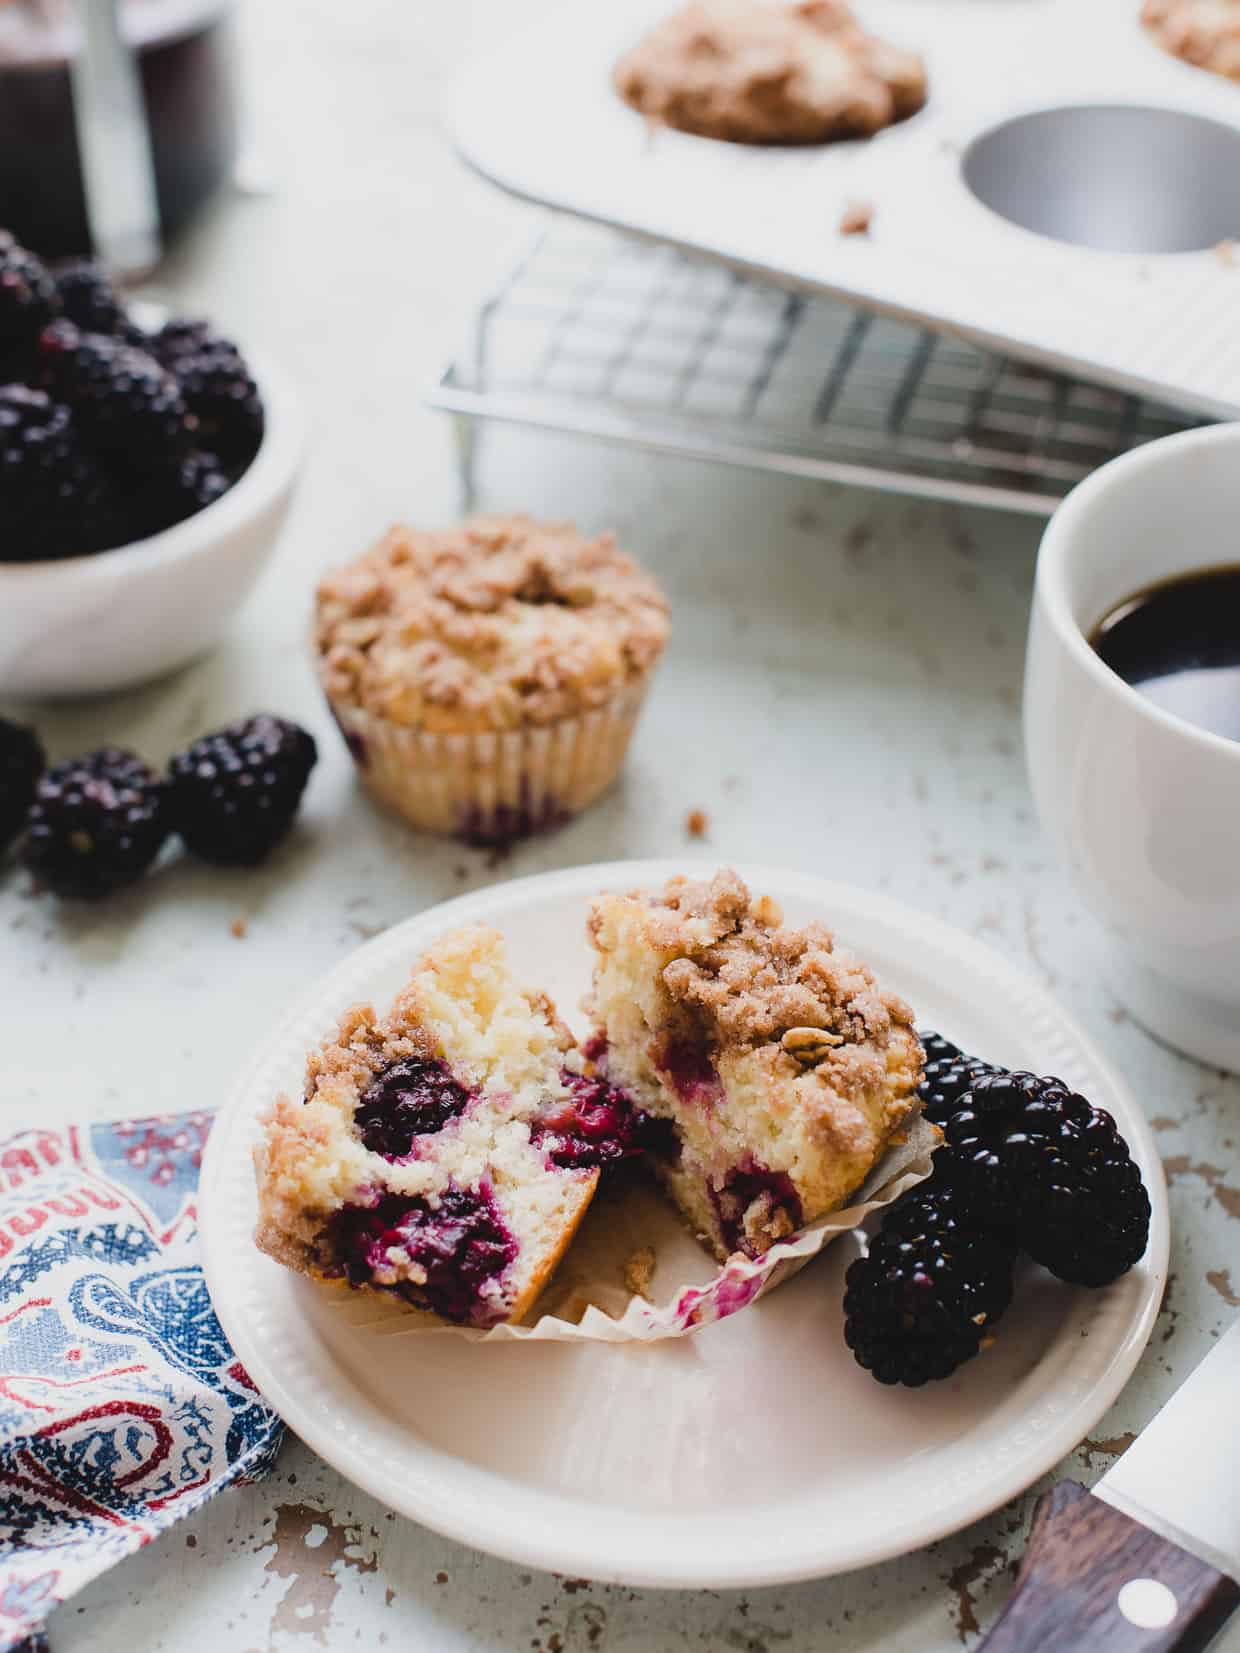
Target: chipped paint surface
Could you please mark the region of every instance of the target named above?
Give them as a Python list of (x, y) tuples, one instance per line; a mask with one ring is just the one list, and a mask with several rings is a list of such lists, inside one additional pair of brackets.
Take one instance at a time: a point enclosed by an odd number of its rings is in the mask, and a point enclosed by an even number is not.
[(960, 1640), (963, 1644), (980, 1629), (977, 1613), (977, 1591), (982, 1584), (1009, 1564), (1007, 1552), (994, 1543), (984, 1542), (973, 1546), (967, 1558), (946, 1575), (946, 1585), (955, 1598), (955, 1625)]
[(374, 1573), (378, 1566), (377, 1555), (362, 1548), (360, 1527), (339, 1524), (326, 1512), (308, 1503), (281, 1503), (274, 1512), (273, 1552), (265, 1564), (264, 1572), (287, 1582), (287, 1588), (273, 1609), (268, 1632), (311, 1637), (327, 1646), (333, 1626), (333, 1608), (341, 1587), (339, 1569), (354, 1568), (359, 1574)]
[[(495, 429), (482, 444), (482, 502), (612, 527), (656, 568), (672, 595), (676, 632), (624, 779), (604, 804), (558, 834), (517, 849), (502, 871), (473, 851), (412, 836), (365, 803), (303, 657), (306, 606), (315, 578), (401, 514), (444, 523), (457, 511), (448, 427), (418, 409), (409, 387), (432, 375), (511, 234), (529, 232), (526, 213), (457, 169), (438, 130), (439, 99), (458, 62), (507, 23), (505, 0), (419, 6), (382, 0), (271, 0), (238, 10), (255, 84), (255, 148), (272, 155), (277, 192), (224, 201), (161, 273), (161, 290), (299, 368), (321, 438), (273, 568), (220, 651), (167, 682), (110, 700), (37, 709), (37, 723), (55, 756), (114, 740), (160, 761), (194, 735), (260, 705), (306, 722), (323, 751), (298, 831), (266, 868), (236, 873), (178, 863), (104, 907), (61, 912), (0, 871), (0, 916), (10, 988), (0, 999), (7, 1062), (2, 1107), (64, 1119), (212, 1105), (293, 997), (364, 938), (428, 905), (495, 880), (588, 861), (682, 853), (687, 811), (708, 813), (710, 854), (829, 872), (946, 918), (1054, 987), (1133, 1087), (1153, 1120), (1170, 1175), (1175, 1285), (1135, 1379), (1060, 1471), (1092, 1483), (1162, 1404), (1240, 1308), (1240, 1084), (1149, 1040), (1109, 991), (1094, 931), (1037, 830), (1020, 748), (1021, 672), (1038, 523)], [(1006, 1600), (1039, 1488), (932, 1548), (854, 1575), (774, 1590), (654, 1593), (530, 1571), (475, 1554), (391, 1514), (290, 1439), (274, 1478), (220, 1497), (62, 1609), (51, 1626), (54, 1653), (317, 1653), (319, 1647), (440, 1653), (950, 1653), (976, 1644)]]
[(1105, 1471), (1120, 1456), (1131, 1446), (1136, 1438), (1136, 1433), (1130, 1430), (1111, 1437), (1086, 1437), (1077, 1450), (1088, 1467), (1099, 1467)]

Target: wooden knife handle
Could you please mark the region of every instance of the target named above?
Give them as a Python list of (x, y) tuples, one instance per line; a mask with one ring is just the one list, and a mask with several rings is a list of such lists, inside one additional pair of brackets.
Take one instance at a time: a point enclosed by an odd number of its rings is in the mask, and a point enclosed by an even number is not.
[(1240, 1588), (1235, 1581), (1095, 1497), (1077, 1482), (1061, 1481), (1039, 1501), (1015, 1591), (1001, 1617), (979, 1647), (987, 1653), (1157, 1653), (1189, 1653), (1206, 1647), (1240, 1602)]

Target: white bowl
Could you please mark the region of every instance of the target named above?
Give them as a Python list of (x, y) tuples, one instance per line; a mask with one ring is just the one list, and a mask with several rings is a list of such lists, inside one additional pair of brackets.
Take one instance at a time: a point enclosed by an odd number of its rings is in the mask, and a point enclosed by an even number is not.
[(1240, 504), (1240, 422), (1184, 433), (1145, 445), (1105, 465), (1071, 493), (1050, 522), (1039, 555), (1026, 671), (1024, 713), (1026, 757), (1041, 824), (1087, 905), (1110, 934), (1106, 966), (1117, 994), (1143, 1025), (1172, 1045), (1216, 1066), (1240, 1072), (1240, 861), (1236, 850), (1240, 808), (1240, 744), (1185, 722), (1140, 694), (1101, 661), (1087, 640), (1092, 628), (1116, 604), (1157, 580), (1235, 562)]
[(0, 694), (19, 699), (87, 695), (123, 689), (167, 673), (213, 647), (271, 555), (289, 504), (302, 449), (302, 422), (293, 391), (262, 361), (254, 369), (264, 401), (266, 424), (260, 451), (239, 481), (216, 502), (185, 521), (140, 542), (91, 555), (38, 563), (0, 563)]

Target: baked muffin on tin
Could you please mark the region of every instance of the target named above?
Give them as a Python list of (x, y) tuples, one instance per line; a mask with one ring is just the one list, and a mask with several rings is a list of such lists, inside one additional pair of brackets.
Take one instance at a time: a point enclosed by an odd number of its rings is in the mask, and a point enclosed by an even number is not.
[(1145, 0), (1142, 12), (1142, 22), (1163, 49), (1192, 65), (1236, 81), (1240, 81), (1240, 0)]
[(659, 23), (620, 59), (613, 72), (614, 88), (628, 104), (649, 119), (697, 136), (758, 145), (818, 144), (870, 135), (919, 111), (926, 99), (926, 72), (919, 56), (866, 33), (844, 0), (794, 0), (788, 4), (759, 0), (691, 0)]
[(668, 604), (654, 580), (606, 534), (587, 539), (570, 524), (538, 522), (524, 516), (478, 516), (441, 533), (396, 526), (370, 551), (320, 581), (315, 636), (319, 674), (332, 709), (369, 791), (418, 829), (498, 844), (558, 825), (593, 802), (618, 775), (650, 680), (668, 636)]

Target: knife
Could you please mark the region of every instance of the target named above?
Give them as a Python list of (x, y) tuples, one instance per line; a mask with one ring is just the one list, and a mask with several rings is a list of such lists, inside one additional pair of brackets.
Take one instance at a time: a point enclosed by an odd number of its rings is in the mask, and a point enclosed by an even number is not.
[(1240, 1603), (1240, 1395), (1240, 1326), (1237, 1322), (1091, 1492), (1076, 1482), (1059, 1482), (1038, 1504), (1017, 1584), (1005, 1611), (979, 1647), (992, 1653), (1174, 1653), (1205, 1648)]

